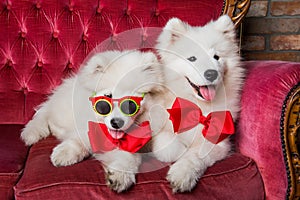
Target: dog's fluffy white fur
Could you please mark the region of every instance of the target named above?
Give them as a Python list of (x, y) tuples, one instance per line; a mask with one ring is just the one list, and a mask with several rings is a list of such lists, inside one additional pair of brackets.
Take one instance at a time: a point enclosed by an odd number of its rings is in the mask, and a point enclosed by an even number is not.
[[(235, 120), (240, 109), (239, 103), (244, 71), (240, 66), (240, 57), (239, 57), (234, 25), (229, 17), (226, 15), (201, 27), (195, 27), (191, 26), (177, 18), (170, 19), (167, 23), (158, 39), (158, 43), (156, 47), (164, 67), (164, 71), (166, 82), (166, 86), (169, 91), (164, 93), (164, 98), (167, 103), (165, 108), (170, 108), (176, 96), (187, 99), (197, 104), (201, 109), (206, 117), (208, 113), (215, 111), (222, 111), (229, 110)], [(204, 138), (201, 131), (203, 127), (201, 124), (190, 130), (176, 135), (173, 131), (170, 120), (161, 132), (153, 137), (153, 153), (159, 160), (167, 162), (174, 162), (168, 171), (167, 178), (173, 188), (173, 192), (183, 192), (192, 190), (196, 184), (198, 179), (203, 175), (207, 168), (216, 162), (228, 156), (231, 150), (231, 144), (228, 138), (217, 144), (213, 144)]]
[[(83, 64), (77, 75), (67, 79), (59, 86), (56, 89), (46, 102), (41, 105), (32, 119), (23, 130), (21, 134), (21, 138), (27, 145), (31, 145), (52, 134), (62, 142), (53, 149), (51, 156), (51, 162), (56, 166), (67, 166), (79, 162), (92, 153), (90, 143), (88, 137), (88, 121), (100, 121), (105, 122), (108, 127), (110, 127), (109, 121), (114, 117), (120, 117), (125, 121), (123, 129), (127, 128), (137, 121), (143, 121), (148, 120), (148, 105), (151, 105), (152, 94), (161, 89), (162, 77), (162, 70), (158, 63), (156, 56), (150, 52), (128, 51), (108, 51), (94, 54)], [(95, 155), (96, 159), (100, 160), (104, 165), (106, 176), (108, 186), (118, 192), (125, 190), (135, 183), (135, 175), (141, 162), (140, 154), (134, 154), (116, 149), (110, 152)], [(120, 98), (124, 96), (141, 96), (145, 94), (139, 113), (135, 119), (130, 118), (120, 114), (120, 112), (114, 111), (107, 117), (103, 117), (96, 115), (92, 108), (89, 98), (95, 91), (97, 95), (108, 95), (114, 98)], [(116, 105), (113, 110), (119, 110)]]

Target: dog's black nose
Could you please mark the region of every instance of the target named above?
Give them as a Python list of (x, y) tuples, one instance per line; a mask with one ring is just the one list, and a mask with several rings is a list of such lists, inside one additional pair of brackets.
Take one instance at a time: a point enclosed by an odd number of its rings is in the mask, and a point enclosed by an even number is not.
[(204, 76), (208, 81), (212, 82), (217, 79), (218, 75), (218, 72), (216, 70), (208, 69), (210, 70), (207, 70), (204, 72)]
[(110, 122), (112, 127), (116, 129), (117, 129), (121, 128), (124, 124), (124, 120), (120, 118), (112, 118)]

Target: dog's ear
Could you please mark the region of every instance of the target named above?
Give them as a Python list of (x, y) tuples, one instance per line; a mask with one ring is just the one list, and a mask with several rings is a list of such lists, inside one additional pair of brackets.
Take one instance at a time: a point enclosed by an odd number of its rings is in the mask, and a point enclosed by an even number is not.
[(82, 73), (87, 74), (85, 75), (90, 75), (99, 73), (103, 73), (105, 70), (105, 57), (100, 54), (94, 54), (94, 55), (87, 59), (87, 60), (84, 64), (81, 69), (82, 69)]
[(155, 54), (151, 52), (143, 52), (141, 57), (142, 58), (141, 61), (142, 65), (143, 63), (142, 71), (150, 71), (155, 70), (156, 67), (157, 69), (158, 60)]
[(99, 86), (99, 79), (105, 71), (105, 57), (100, 53), (94, 53), (96, 54), (89, 55), (89, 56), (83, 63), (78, 73), (78, 80), (79, 85), (84, 87), (88, 90), (94, 91), (98, 91), (97, 87)]
[(164, 28), (164, 32), (165, 30), (169, 30), (171, 34), (170, 36), (171, 41), (175, 41), (183, 35), (188, 29), (188, 26), (190, 26), (179, 19), (177, 18), (171, 18), (167, 23)]
[(105, 69), (104, 64), (105, 57), (101, 56), (102, 55), (98, 55), (93, 57), (92, 57), (88, 63), (89, 63), (88, 66), (89, 64), (88, 69), (89, 67), (91, 71), (89, 72), (94, 73), (103, 73)]
[(166, 24), (161, 33), (158, 39), (158, 43), (157, 48), (163, 50), (169, 46), (170, 45), (177, 41), (180, 37), (186, 33), (190, 26), (186, 23), (177, 18), (171, 18)]
[(222, 32), (226, 37), (231, 38), (235, 37), (235, 27), (233, 22), (229, 16), (227, 15), (222, 15), (222, 16), (218, 18), (215, 22), (211, 22), (214, 24), (215, 29)]
[(140, 61), (143, 67), (139, 68), (138, 74), (141, 76), (137, 78), (137, 81), (140, 77), (141, 83), (139, 86), (139, 92), (142, 93), (156, 92), (161, 91), (165, 88), (163, 88), (164, 77), (163, 73), (163, 69), (158, 60), (156, 55), (152, 52), (145, 52), (141, 53), (141, 59)]
[(152, 77), (152, 80), (157, 83), (162, 83), (162, 69), (155, 54), (151, 52), (143, 52), (142, 54), (142, 58), (141, 60), (143, 67), (141, 68), (142, 72), (147, 73), (149, 77)]

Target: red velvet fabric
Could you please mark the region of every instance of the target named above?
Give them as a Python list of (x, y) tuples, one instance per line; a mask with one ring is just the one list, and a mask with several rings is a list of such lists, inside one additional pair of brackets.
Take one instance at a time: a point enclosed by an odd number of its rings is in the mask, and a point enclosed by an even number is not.
[(283, 103), (286, 97), (293, 86), (300, 82), (300, 63), (273, 61), (252, 61), (244, 63), (248, 72), (242, 94), (242, 108), (240, 116), (239, 129), (242, 134), (237, 134), (238, 148), (242, 154), (246, 155), (254, 159), (258, 165), (264, 181), (267, 199), (277, 200), (285, 199), (287, 188), (287, 178), (281, 145), (280, 132), (280, 120)]
[(23, 169), (27, 154), (27, 149), (23, 143), (19, 138), (19, 134), (22, 127), (23, 129), (23, 125), (0, 125), (0, 165), (0, 199), (9, 199), (13, 198), (13, 187), (19, 179)]
[[(216, 19), (222, 12), (224, 0), (191, 0), (187, 1), (177, 0), (53, 0), (0, 0), (0, 108), (1, 112), (0, 121), (0, 141), (0, 197), (6, 199), (13, 198), (12, 187), (20, 177), (27, 153), (25, 146), (19, 141), (19, 133), (22, 126), (14, 124), (25, 124), (34, 114), (34, 107), (44, 101), (51, 90), (61, 83), (61, 79), (77, 71), (86, 55), (98, 44), (107, 39), (106, 44), (110, 48), (125, 48), (124, 39), (120, 36), (123, 31), (135, 28), (148, 27), (163, 27), (170, 17), (178, 17), (192, 25), (203, 25), (212, 19)], [(116, 194), (112, 192), (105, 186), (102, 167), (98, 161), (88, 160), (69, 167), (54, 168), (49, 161), (49, 156), (56, 141), (51, 138), (39, 143), (32, 148), (29, 154), (24, 174), (15, 189), (17, 199), (83, 199), (96, 197), (126, 199), (130, 198), (175, 199), (195, 198), (208, 199), (263, 199), (263, 185), (256, 167), (252, 160), (239, 154), (234, 155), (209, 169), (191, 194), (180, 194), (172, 195), (169, 185), (165, 179), (167, 168), (155, 172), (138, 174), (136, 186), (124, 194)], [(249, 69), (242, 97), (242, 108), (237, 143), (241, 153), (253, 158), (258, 165), (264, 181), (267, 199), (284, 199), (287, 185), (287, 181), (279, 134), (279, 120), (283, 101), (289, 90), (299, 79), (299, 64), (282, 62), (264, 62), (247, 62), (245, 67)], [(140, 33), (141, 47), (146, 43), (153, 44), (159, 32), (148, 35), (146, 31)]]
[[(49, 158), (53, 147), (58, 143), (54, 138), (48, 138), (35, 145), (31, 148), (23, 176), (14, 189), (16, 196), (16, 200), (30, 199), (31, 200), (42, 200), (89, 199), (144, 199), (142, 200), (151, 199), (199, 199), (200, 197), (205, 200), (220, 199), (240, 200), (241, 199), (264, 199), (263, 182), (256, 166), (252, 159), (246, 157), (240, 154), (234, 154), (227, 159), (218, 163), (207, 170), (205, 174), (201, 179), (195, 189), (190, 193), (178, 194), (174, 195), (168, 183), (165, 178), (168, 168), (168, 166), (155, 171), (137, 174), (137, 184), (124, 193), (118, 194), (110, 190), (105, 184), (103, 169), (99, 161), (88, 159), (75, 165), (57, 168), (52, 165)], [(155, 160), (144, 161), (142, 168), (149, 166)]]
[[(34, 114), (33, 108), (45, 100), (45, 95), (62, 82), (61, 78), (76, 72), (83, 60), (96, 45), (107, 39), (106, 48), (124, 48), (125, 43), (119, 35), (124, 31), (135, 28), (154, 27), (163, 27), (170, 17), (178, 17), (194, 25), (202, 25), (213, 19), (217, 18), (222, 12), (223, 0), (184, 1), (180, 0), (149, 0), (145, 1), (137, 0), (58, 0), (50, 1), (34, 0), (0, 0), (0, 100), (0, 109), (6, 115), (0, 115), (0, 124), (12, 123), (25, 124)], [(147, 43), (153, 44), (159, 32), (152, 35), (147, 35), (146, 29), (139, 37), (144, 39), (140, 41), (141, 45)]]

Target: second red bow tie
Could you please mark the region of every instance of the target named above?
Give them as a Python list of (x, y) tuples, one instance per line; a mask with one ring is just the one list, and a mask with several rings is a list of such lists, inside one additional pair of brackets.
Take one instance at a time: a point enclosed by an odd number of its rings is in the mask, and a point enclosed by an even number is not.
[(202, 132), (203, 135), (206, 139), (215, 144), (219, 143), (230, 135), (234, 134), (235, 131), (234, 124), (230, 111), (218, 111), (210, 113), (207, 117), (203, 116), (201, 109), (194, 103), (182, 98), (177, 97), (174, 102), (172, 108), (167, 110), (170, 115), (169, 119), (172, 121), (173, 127), (175, 133), (181, 133), (190, 130), (196, 126), (200, 123), (204, 126)]

